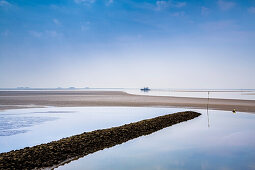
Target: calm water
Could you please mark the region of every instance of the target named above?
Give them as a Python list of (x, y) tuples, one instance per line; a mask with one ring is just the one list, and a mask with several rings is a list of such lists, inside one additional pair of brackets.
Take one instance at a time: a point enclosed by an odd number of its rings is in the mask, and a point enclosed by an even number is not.
[[(211, 98), (230, 99), (253, 100), (255, 100), (255, 89), (244, 89), (240, 90), (236, 89), (171, 89), (163, 88), (155, 89), (151, 89), (151, 91), (145, 92), (141, 91), (140, 88), (88, 88), (86, 89), (79, 89), (65, 90), (68, 91), (123, 91), (132, 94), (145, 95), (164, 96), (185, 97), (187, 97), (208, 98), (208, 91), (210, 91), (209, 97)], [(46, 90), (47, 92), (47, 89), (42, 89), (40, 90), (23, 90), (26, 91), (42, 91)], [(64, 90), (66, 89), (61, 89)]]
[(121, 107), (61, 107), (63, 108), (55, 107), (51, 107), (49, 108), (33, 108), (27, 109), (9, 110), (0, 112), (0, 152), (5, 152), (10, 150), (23, 148), (27, 146), (31, 146), (56, 140), (69, 136), (82, 133), (88, 131), (122, 125), (126, 123), (129, 123), (166, 114), (176, 112), (184, 109), (153, 108), (143, 108)]
[[(148, 92), (144, 92), (139, 89), (124, 89), (125, 92), (132, 94), (145, 95), (164, 96), (184, 97), (189, 97), (204, 98), (208, 98), (208, 91), (204, 90), (200, 91), (180, 91), (176, 90), (158, 89), (152, 89), (152, 90)], [(245, 90), (247, 91), (231, 90), (224, 90), (220, 91), (210, 90), (209, 97), (211, 98), (230, 99), (252, 100), (255, 100), (255, 90), (249, 90), (251, 91)]]
[[(235, 113), (224, 111), (215, 111), (209, 110), (209, 122), (206, 110), (195, 110), (202, 113), (202, 116), (164, 129), (147, 136), (143, 136), (114, 147), (102, 150), (59, 167), (59, 169), (136, 169), (255, 169), (255, 114), (243, 113)], [(146, 108), (106, 107), (70, 108), (51, 108), (31, 109), (13, 110), (0, 112), (1, 119), (6, 121), (0, 121), (0, 152), (12, 150), (47, 142), (83, 132), (101, 128), (106, 128), (157, 116), (178, 111), (188, 110), (187, 109), (163, 108), (156, 108), (144, 107)]]

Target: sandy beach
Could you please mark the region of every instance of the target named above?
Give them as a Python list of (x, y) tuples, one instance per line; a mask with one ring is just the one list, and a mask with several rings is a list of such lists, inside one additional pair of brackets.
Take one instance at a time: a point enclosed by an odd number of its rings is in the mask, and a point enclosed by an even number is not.
[[(207, 109), (208, 98), (199, 98), (177, 97), (158, 96), (154, 96), (134, 95), (119, 91), (0, 91), (0, 110), (10, 109), (14, 109), (32, 107), (43, 107), (47, 106), (70, 107), (95, 106), (115, 106), (150, 107), (175, 107), (192, 108)], [(255, 113), (255, 100), (247, 100), (225, 99), (211, 99), (210, 98), (208, 108), (210, 109), (231, 111), (234, 109), (241, 112), (248, 112)]]

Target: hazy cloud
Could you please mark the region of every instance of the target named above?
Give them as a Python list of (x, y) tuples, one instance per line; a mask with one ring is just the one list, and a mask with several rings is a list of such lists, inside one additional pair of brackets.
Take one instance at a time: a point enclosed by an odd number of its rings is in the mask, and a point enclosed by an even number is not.
[(177, 12), (170, 14), (173, 16), (178, 17), (186, 15), (185, 14), (185, 12), (183, 11), (179, 11), (181, 12)]
[(113, 0), (108, 0), (106, 4), (107, 5), (109, 5), (113, 3), (115, 1)]
[(186, 2), (176, 2), (169, 0), (170, 1), (159, 0), (157, 1), (156, 2), (156, 8), (157, 10), (161, 10), (167, 8), (181, 8), (185, 6), (186, 6)]
[(75, 3), (79, 4), (88, 5), (92, 4), (97, 0), (74, 0)]
[(9, 10), (9, 9), (14, 7), (14, 5), (5, 0), (0, 0), (0, 10), (2, 8), (4, 10)]
[(210, 11), (209, 8), (203, 7), (201, 7), (201, 14), (202, 16), (206, 16), (209, 15)]
[(255, 7), (250, 7), (248, 10), (249, 12), (255, 14)]
[(156, 4), (158, 10), (160, 10), (169, 6), (168, 2), (166, 1), (157, 1)]
[(33, 36), (34, 37), (38, 38), (42, 37), (43, 33), (41, 32), (33, 31), (29, 31), (29, 34)]
[(179, 2), (171, 5), (174, 7), (180, 8), (186, 6), (186, 2)]
[(228, 1), (218, 0), (218, 5), (221, 10), (227, 10), (232, 9), (235, 5), (235, 3), (233, 2)]
[(34, 31), (29, 31), (29, 34), (34, 37), (37, 38), (51, 38), (60, 37), (63, 35), (54, 30), (47, 30), (42, 32)]
[(4, 30), (6, 31), (1, 32), (1, 35), (6, 37), (10, 34), (9, 30)]
[(60, 21), (57, 19), (53, 19), (53, 22), (57, 25), (61, 25)]
[(230, 20), (225, 20), (227, 21), (222, 21), (208, 22), (201, 24), (201, 28), (206, 31), (210, 32), (217, 31), (215, 32), (222, 31), (233, 31), (237, 29), (238, 28), (238, 24), (237, 26), (234, 21)]
[(46, 36), (49, 37), (55, 38), (56, 37), (60, 37), (61, 35), (61, 34), (54, 30), (46, 30), (45, 33)]
[(8, 2), (4, 0), (1, 0), (0, 3), (0, 7), (8, 7), (12, 5)]
[(90, 22), (88, 21), (89, 22), (85, 22), (85, 23), (81, 25), (81, 31), (86, 31), (90, 29)]

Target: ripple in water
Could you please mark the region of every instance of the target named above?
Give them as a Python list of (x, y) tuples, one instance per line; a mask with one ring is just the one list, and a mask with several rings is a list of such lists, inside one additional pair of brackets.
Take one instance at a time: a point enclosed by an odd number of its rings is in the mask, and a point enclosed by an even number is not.
[(13, 115), (9, 115), (5, 114), (0, 116), (0, 136), (10, 136), (22, 133), (26, 133), (28, 130), (22, 128), (30, 127), (35, 125), (38, 124), (48, 121), (56, 120), (58, 118), (50, 117), (24, 117)]

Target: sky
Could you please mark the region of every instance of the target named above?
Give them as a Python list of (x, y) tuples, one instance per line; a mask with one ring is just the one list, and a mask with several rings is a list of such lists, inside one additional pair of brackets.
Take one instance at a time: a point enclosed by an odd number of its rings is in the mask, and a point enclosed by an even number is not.
[(0, 88), (31, 87), (45, 88), (64, 87), (127, 88), (138, 88), (146, 86), (153, 88), (235, 88), (240, 89), (255, 88), (255, 0), (186, 0), (180, 1), (172, 0), (46, 0), (0, 0)]

